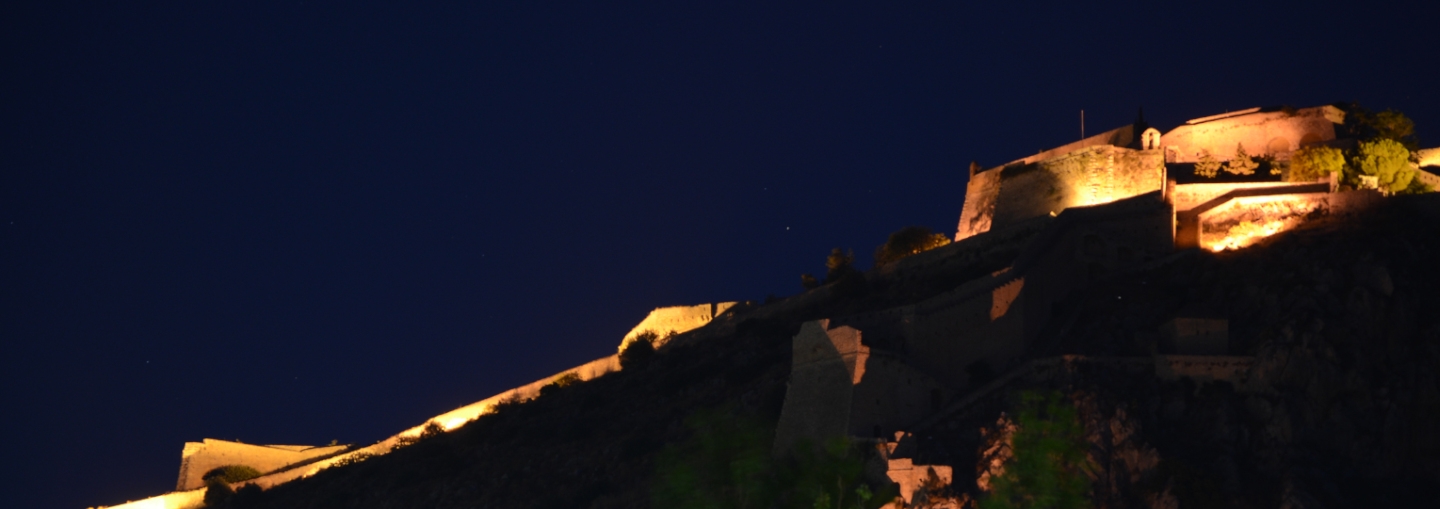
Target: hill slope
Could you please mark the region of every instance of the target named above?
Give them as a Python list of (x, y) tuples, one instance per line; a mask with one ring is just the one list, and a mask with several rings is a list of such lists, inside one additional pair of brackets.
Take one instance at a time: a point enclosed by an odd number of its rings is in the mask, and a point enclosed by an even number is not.
[[(1362, 215), (1320, 221), (1238, 252), (1189, 252), (1112, 277), (1070, 299), (1069, 317), (1028, 353), (1035, 359), (1075, 353), (1091, 359), (1139, 359), (1156, 353), (1158, 326), (1179, 311), (1198, 310), (1230, 317), (1231, 354), (1255, 357), (1254, 378), (1264, 380), (1263, 390), (1242, 389), (1223, 382), (1202, 384), (1077, 363), (1059, 375), (1016, 377), (986, 401), (936, 420), (920, 432), (915, 462), (955, 466), (956, 483), (932, 494), (937, 500), (981, 497), (974, 478), (994, 467), (981, 451), (992, 447), (1018, 391), (1059, 390), (1079, 410), (1095, 466), (1090, 496), (1099, 507), (1344, 507), (1406, 504), (1411, 494), (1440, 480), (1440, 294), (1440, 196), (1394, 198)], [(690, 436), (683, 419), (700, 409), (719, 408), (774, 425), (783, 404), (793, 336), (803, 321), (911, 303), (1007, 265), (1026, 236), (977, 248), (954, 246), (939, 255), (962, 263), (923, 265), (857, 276), (771, 304), (745, 306), (671, 343), (647, 364), (553, 392), (389, 454), (257, 493), (244, 493), (225, 505), (238, 508), (343, 507), (647, 507), (657, 452)]]

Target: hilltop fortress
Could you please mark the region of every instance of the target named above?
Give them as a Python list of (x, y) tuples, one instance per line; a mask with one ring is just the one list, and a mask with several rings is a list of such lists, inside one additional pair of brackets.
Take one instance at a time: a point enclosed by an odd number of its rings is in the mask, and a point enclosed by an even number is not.
[[(853, 316), (837, 316), (805, 324), (793, 340), (792, 371), (773, 447), (778, 455), (800, 443), (840, 435), (878, 442), (888, 478), (899, 484), (907, 504), (926, 482), (948, 484), (958, 464), (919, 465), (913, 435), (937, 433), (1018, 380), (1064, 376), (1078, 369), (1109, 369), (1163, 379), (1225, 380), (1243, 392), (1261, 384), (1249, 376), (1253, 358), (1237, 356), (1230, 346), (1227, 318), (1202, 312), (1180, 313), (1164, 324), (1148, 358), (1025, 357), (1036, 352), (1065, 352), (1057, 345), (1077, 315), (1065, 306), (1071, 296), (1114, 275), (1160, 266), (1196, 247), (1214, 251), (1243, 248), (1263, 238), (1321, 217), (1351, 214), (1376, 205), (1384, 196), (1376, 189), (1341, 189), (1336, 175), (1314, 182), (1285, 182), (1281, 170), (1299, 148), (1315, 146), (1351, 147), (1356, 141), (1336, 138), (1346, 112), (1331, 105), (1296, 110), (1255, 108), (1196, 119), (1163, 133), (1138, 119), (1135, 123), (985, 170), (972, 164), (954, 243), (878, 268), (880, 274), (915, 274), (958, 260), (1004, 258), (1010, 262), (998, 271), (968, 281), (943, 294), (905, 306)], [(1239, 150), (1264, 159), (1271, 170), (1250, 178), (1200, 179), (1192, 173), (1196, 162), (1206, 159), (1225, 161)], [(1412, 164), (1421, 182), (1435, 182), (1436, 149), (1420, 151)]]
[[(1164, 264), (1194, 249), (1238, 249), (1311, 220), (1365, 210), (1385, 198), (1375, 189), (1342, 189), (1335, 176), (1315, 182), (1286, 182), (1278, 171), (1244, 179), (1197, 180), (1191, 168), (1208, 157), (1224, 161), (1240, 149), (1279, 170), (1297, 149), (1313, 146), (1347, 146), (1354, 141), (1336, 138), (1346, 112), (1330, 105), (1303, 109), (1255, 108), (1195, 119), (1163, 133), (1143, 120), (988, 169), (972, 165), (953, 243), (876, 268), (866, 278), (922, 278), (982, 259), (996, 268), (919, 302), (857, 315), (833, 316), (805, 323), (792, 340), (791, 370), (773, 446), (778, 455), (800, 443), (842, 435), (875, 442), (885, 462), (883, 474), (898, 484), (907, 503), (925, 483), (949, 483), (958, 464), (922, 464), (913, 436), (942, 428), (1019, 380), (1065, 376), (1086, 365), (1166, 379), (1226, 380), (1242, 391), (1264, 385), (1249, 374), (1253, 359), (1231, 350), (1227, 317), (1199, 312), (1181, 312), (1165, 323), (1149, 358), (1026, 357), (1027, 352), (1061, 350), (1055, 345), (1077, 316), (1065, 303), (1074, 293), (1115, 275)], [(205, 472), (222, 465), (249, 465), (266, 474), (244, 482), (266, 488), (314, 474), (322, 469), (386, 453), (436, 427), (448, 432), (506, 402), (532, 399), (557, 377), (551, 376), (428, 419), (424, 423), (367, 447), (258, 446), (209, 439), (185, 444), (177, 491), (117, 507), (187, 509), (202, 506)], [(656, 309), (622, 339), (621, 349), (643, 333), (655, 333), (662, 342), (677, 334), (705, 327), (737, 304), (726, 302)], [(620, 369), (618, 355), (611, 355), (560, 373), (588, 380)], [(1438, 188), (1439, 149), (1416, 152), (1417, 178)]]

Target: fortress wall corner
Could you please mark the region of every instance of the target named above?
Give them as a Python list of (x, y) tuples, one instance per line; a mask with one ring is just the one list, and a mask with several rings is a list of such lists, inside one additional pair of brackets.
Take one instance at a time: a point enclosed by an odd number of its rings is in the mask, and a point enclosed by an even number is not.
[(954, 393), (937, 380), (894, 356), (882, 353), (869, 356), (863, 378), (854, 386), (850, 413), (849, 432), (851, 436), (881, 438), (915, 423), (938, 410)]
[(182, 454), (181, 477), (177, 485), (177, 491), (196, 489), (204, 486), (203, 475), (212, 469), (230, 465), (242, 465), (251, 467), (263, 473), (273, 471), (289, 465), (310, 459), (337, 453), (345, 449), (345, 446), (303, 447), (299, 448), (263, 446), (211, 439), (205, 439), (200, 443), (187, 443)]
[[(792, 341), (792, 368), (780, 417), (776, 431), (773, 453), (778, 456), (787, 453), (802, 441), (817, 441), (848, 434), (852, 399), (857, 374), (863, 378), (863, 371), (856, 371), (847, 365), (845, 350), (850, 351), (848, 364), (853, 366), (858, 359), (861, 368), (869, 353), (858, 344), (859, 333), (830, 335), (828, 319), (805, 323)], [(862, 352), (866, 355), (860, 359), (855, 358)], [(855, 330), (843, 326), (838, 329)]]
[(1012, 166), (1001, 170), (1000, 191), (995, 202), (992, 223), (994, 227), (1011, 224), (1030, 218), (1059, 213), (1067, 208), (1104, 204), (1164, 189), (1166, 181), (1163, 152), (1156, 150), (1138, 150), (1102, 145), (1025, 165)]
[(907, 356), (913, 366), (952, 390), (964, 389), (969, 383), (966, 367), (978, 361), (985, 361), (996, 369), (1023, 350), (1024, 322), (1023, 302), (1026, 297), (1025, 290), (1016, 289), (1015, 295), (1008, 295), (1008, 289), (998, 292), (1007, 310), (1002, 316), (995, 317), (997, 291), (984, 291), (959, 301), (924, 303), (918, 305), (915, 314), (912, 337), (908, 343)]
[(996, 169), (974, 174), (968, 182), (961, 214), (954, 241), (958, 241), (990, 230), (996, 201), (1000, 190), (1000, 169)]

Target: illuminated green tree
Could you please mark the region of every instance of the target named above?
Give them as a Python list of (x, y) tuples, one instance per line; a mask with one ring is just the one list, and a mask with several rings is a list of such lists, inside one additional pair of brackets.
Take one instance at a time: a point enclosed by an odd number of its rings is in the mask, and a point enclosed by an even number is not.
[(1235, 155), (1223, 165), (1223, 170), (1229, 173), (1237, 175), (1252, 175), (1260, 164), (1247, 154), (1242, 145), (1238, 144)]
[(1091, 507), (1088, 499), (1089, 481), (1086, 471), (1091, 468), (1088, 458), (1089, 443), (1085, 440), (1083, 430), (1074, 407), (1066, 403), (1059, 393), (1027, 392), (1021, 393), (1021, 403), (1016, 419), (1017, 430), (1011, 440), (1013, 455), (1004, 465), (1004, 472), (992, 480), (992, 491), (980, 504), (981, 509), (1078, 509)]
[(1207, 178), (1214, 178), (1217, 176), (1221, 166), (1221, 162), (1214, 158), (1212, 154), (1207, 150), (1202, 149), (1195, 166), (1194, 171), (1196, 175)]
[(1410, 152), (1398, 141), (1383, 138), (1372, 141), (1360, 142), (1350, 165), (1352, 171), (1346, 181), (1352, 184), (1358, 184), (1360, 175), (1377, 177), (1380, 190), (1392, 193), (1402, 192), (1408, 189), (1414, 176), (1414, 170), (1410, 166)]
[(1311, 182), (1327, 177), (1333, 173), (1343, 174), (1346, 168), (1345, 158), (1341, 150), (1332, 147), (1317, 146), (1301, 148), (1293, 153), (1290, 163), (1290, 171), (1286, 179), (1291, 182)]
[(802, 509), (875, 509), (895, 498), (898, 492), (893, 485), (873, 489), (864, 479), (866, 448), (843, 437), (835, 437), (820, 444), (801, 442), (791, 453), (779, 458), (772, 457), (773, 428), (758, 420), (738, 415), (730, 407), (697, 411), (684, 421), (691, 436), (684, 441), (670, 444), (656, 457), (655, 475), (651, 484), (652, 507), (687, 509), (730, 509), (757, 508)]

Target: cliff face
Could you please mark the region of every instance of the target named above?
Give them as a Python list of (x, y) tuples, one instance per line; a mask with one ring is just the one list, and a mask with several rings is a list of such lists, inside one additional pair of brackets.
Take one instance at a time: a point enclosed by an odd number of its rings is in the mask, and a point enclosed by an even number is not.
[[(991, 395), (917, 429), (913, 463), (954, 466), (955, 484), (925, 500), (983, 498), (976, 481), (1001, 469), (1007, 418), (1019, 390), (1059, 390), (1077, 408), (1091, 449), (1091, 497), (1096, 507), (1403, 507), (1440, 478), (1440, 262), (1440, 199), (1432, 195), (1393, 199), (1363, 215), (1324, 219), (1240, 251), (1217, 253), (1192, 251), (1106, 278), (1068, 299), (1066, 316), (1044, 332), (1027, 355), (1036, 359), (1075, 354), (1093, 361), (1061, 363), (1040, 375), (1020, 377)], [(773, 424), (778, 419), (791, 363), (792, 339), (806, 320), (904, 305), (940, 291), (935, 278), (911, 277), (900, 266), (764, 305), (741, 306), (708, 326), (679, 336), (646, 365), (567, 387), (387, 455), (232, 500), (232, 507), (646, 507), (655, 454), (667, 444), (686, 439), (685, 417), (698, 409), (723, 407)], [(1244, 384), (1157, 376), (1153, 365), (1134, 361), (1165, 353), (1160, 334), (1166, 321), (1178, 315), (1229, 318), (1227, 355), (1248, 358), (1249, 374)], [(971, 253), (952, 247), (957, 261), (936, 274), (985, 274), (1010, 262), (993, 249)]]
[[(1080, 306), (1070, 327), (1033, 355), (1082, 354), (1086, 359), (1055, 375), (1017, 383), (988, 406), (958, 414), (934, 427), (916, 461), (973, 465), (978, 478), (996, 474), (995, 451), (1003, 451), (1008, 422), (1000, 413), (1013, 407), (1013, 394), (1021, 390), (1060, 390), (1080, 411), (1094, 462), (1092, 497), (1097, 507), (1430, 507), (1429, 487), (1440, 481), (1440, 295), (1440, 267), (1433, 261), (1440, 248), (1433, 211), (1440, 200), (1427, 196), (1393, 199), (1372, 213), (1318, 223), (1239, 252), (1181, 254), (1167, 264), (1114, 278), (1073, 299)], [(1230, 317), (1229, 355), (1254, 358), (1245, 383), (1166, 380), (1107, 359), (1133, 359), (1156, 353), (1159, 326), (1168, 316), (1190, 313)], [(973, 483), (957, 483), (951, 494), (982, 495)]]

